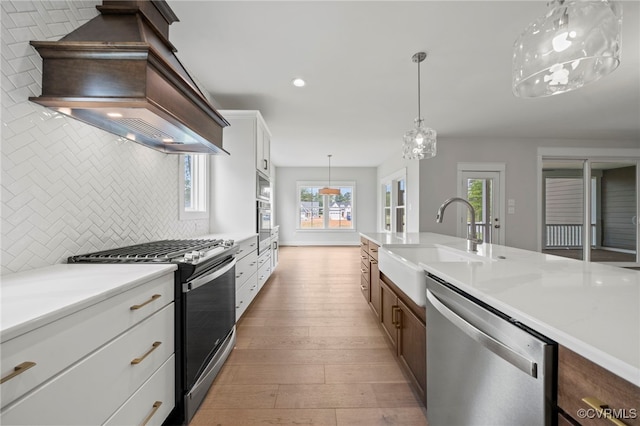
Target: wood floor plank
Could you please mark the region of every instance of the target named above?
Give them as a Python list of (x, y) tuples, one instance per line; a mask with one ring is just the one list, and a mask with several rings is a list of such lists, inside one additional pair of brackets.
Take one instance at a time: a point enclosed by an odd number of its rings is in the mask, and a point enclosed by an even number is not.
[(284, 425), (331, 426), (336, 426), (336, 415), (334, 409), (200, 409), (188, 426), (235, 426)]
[(292, 385), (281, 385), (278, 392), (278, 396), (276, 402), (276, 408), (318, 408), (373, 407), (377, 406), (377, 401), (372, 386), (368, 384), (355, 383), (353, 384), (314, 384)]
[[(373, 336), (325, 336), (303, 337), (292, 337), (288, 336), (276, 337), (271, 336), (263, 337), (252, 337), (248, 342), (244, 343), (242, 347), (248, 349), (283, 349), (288, 348), (301, 350), (356, 349), (383, 349), (388, 347), (386, 340), (381, 336), (375, 335)], [(235, 345), (239, 348), (241, 346)]]
[(330, 327), (314, 326), (308, 327), (309, 336), (382, 336), (381, 332), (378, 325), (369, 325), (367, 326), (343, 327)]
[(245, 322), (236, 330), (238, 335), (243, 337), (266, 336), (296, 336), (300, 337), (309, 335), (309, 327), (301, 326), (270, 327), (262, 325), (264, 324), (259, 323), (251, 325)]
[(401, 408), (336, 408), (337, 426), (426, 426), (427, 424), (424, 408), (416, 407), (405, 407)]
[(261, 365), (237, 365), (231, 366), (225, 365), (225, 367), (216, 383), (221, 384), (249, 385), (256, 384), (319, 384), (325, 382), (325, 374), (324, 365), (320, 364), (314, 365)]
[(226, 362), (231, 365), (252, 364), (360, 364), (365, 360), (369, 364), (394, 362), (394, 356), (387, 348), (375, 349), (353, 349), (343, 350), (339, 349), (321, 350), (263, 349), (240, 349), (236, 348)]
[(392, 352), (374, 315), (360, 292), (360, 247), (281, 247), (278, 267), (238, 323), (236, 346), (222, 369), (190, 426), (309, 425), (316, 426), (387, 425), (426, 426), (425, 409), (413, 393)]
[(420, 407), (422, 405), (418, 398), (411, 388), (408, 383), (373, 383), (372, 386), (379, 407)]
[(404, 374), (400, 371), (396, 362), (386, 364), (349, 364), (325, 365), (326, 383), (406, 383), (407, 380)]
[(206, 397), (201, 406), (202, 409), (213, 408), (274, 408), (278, 391), (278, 384), (257, 385), (253, 384), (249, 385), (220, 384), (215, 382), (210, 389)]

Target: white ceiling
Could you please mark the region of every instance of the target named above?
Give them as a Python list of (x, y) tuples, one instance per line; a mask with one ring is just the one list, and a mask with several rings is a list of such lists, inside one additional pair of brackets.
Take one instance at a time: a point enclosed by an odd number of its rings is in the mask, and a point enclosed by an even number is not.
[[(422, 66), (422, 112), (426, 125), (437, 130), (439, 147), (451, 139), (508, 138), (597, 139), (640, 140), (640, 2), (624, 1), (621, 66), (608, 76), (577, 91), (551, 97), (525, 100), (511, 95), (512, 44), (528, 23), (547, 11), (546, 1), (274, 1), (202, 1), (168, 0), (179, 20), (170, 27), (170, 39), (177, 49), (179, 58), (223, 109), (260, 109), (272, 133), (271, 159), (276, 166), (327, 166), (327, 154), (333, 154), (332, 166), (377, 166), (390, 156), (401, 156), (402, 135), (411, 128), (417, 113), (417, 65), (410, 60), (417, 51), (429, 52)], [(309, 83), (302, 89), (290, 85), (293, 77), (302, 77)]]

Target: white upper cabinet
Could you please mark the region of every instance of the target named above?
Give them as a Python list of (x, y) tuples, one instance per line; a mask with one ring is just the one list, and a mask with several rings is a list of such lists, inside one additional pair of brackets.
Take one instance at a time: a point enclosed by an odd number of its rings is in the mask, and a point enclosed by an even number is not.
[(256, 169), (267, 176), (270, 176), (271, 163), (270, 160), (270, 134), (259, 112), (257, 112), (256, 135)]
[(260, 112), (256, 110), (221, 110), (219, 111), (231, 125), (223, 130), (223, 147), (233, 156), (233, 147), (227, 147), (226, 142), (231, 138), (231, 143), (236, 144), (240, 133), (233, 130), (234, 128), (243, 127), (242, 135), (243, 139), (242, 143), (252, 145), (254, 156), (251, 160), (257, 170), (269, 178), (271, 169), (270, 154), (270, 146), (271, 134)]
[(223, 129), (223, 148), (231, 154), (211, 157), (210, 189), (210, 231), (218, 233), (257, 233), (257, 214), (256, 203), (259, 190), (258, 185), (258, 173), (269, 180), (271, 166), (270, 161), (269, 148), (271, 135), (259, 111), (253, 110), (220, 110), (220, 112), (231, 125)]

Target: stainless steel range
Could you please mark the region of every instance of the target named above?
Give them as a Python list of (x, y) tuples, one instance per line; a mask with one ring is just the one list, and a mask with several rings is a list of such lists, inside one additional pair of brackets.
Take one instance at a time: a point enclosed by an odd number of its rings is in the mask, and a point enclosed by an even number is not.
[(188, 424), (204, 398), (209, 388), (235, 344), (235, 268), (237, 247), (232, 240), (206, 239), (188, 240), (166, 240), (141, 244), (77, 256), (69, 257), (68, 263), (175, 263), (178, 267), (175, 276), (175, 296), (176, 318), (175, 337), (176, 359), (176, 407), (167, 420), (167, 424)]

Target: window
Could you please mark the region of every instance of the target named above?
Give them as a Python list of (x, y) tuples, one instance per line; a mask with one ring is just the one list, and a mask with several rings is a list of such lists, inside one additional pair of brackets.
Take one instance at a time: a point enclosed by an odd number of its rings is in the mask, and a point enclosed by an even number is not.
[(208, 203), (207, 194), (208, 188), (207, 184), (208, 178), (208, 155), (199, 154), (197, 155), (180, 155), (179, 158), (180, 165), (179, 170), (179, 186), (180, 220), (203, 219), (208, 218)]
[(297, 186), (298, 224), (297, 228), (301, 230), (351, 230), (355, 229), (355, 201), (355, 182), (338, 182), (331, 186), (340, 190), (340, 194), (336, 195), (321, 195), (319, 192), (323, 185), (310, 182), (298, 182)]
[(401, 170), (381, 180), (382, 194), (382, 227), (385, 232), (395, 232), (402, 233), (406, 231), (406, 169)]

